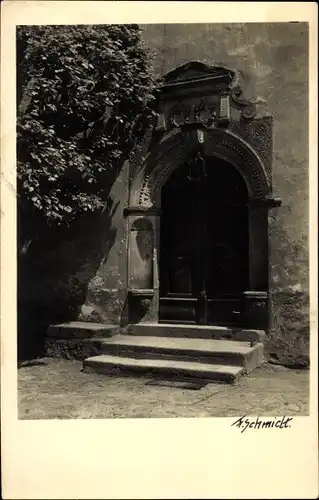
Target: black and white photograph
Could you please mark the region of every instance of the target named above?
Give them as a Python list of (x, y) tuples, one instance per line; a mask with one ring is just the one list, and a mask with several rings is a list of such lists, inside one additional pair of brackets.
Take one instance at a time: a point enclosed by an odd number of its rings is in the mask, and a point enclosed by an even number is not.
[(308, 24), (294, 23), (99, 25), (58, 25), (18, 26), (16, 31), (17, 97), (18, 335), (19, 419), (190, 417), (227, 417), (245, 414), (305, 415), (309, 414), (308, 112)]
[(318, 313), (317, 300), (317, 35), (316, 6), (310, 2), (275, 2), (11, 1), (4, 2), (1, 19), (1, 392), (3, 499), (122, 498), (316, 498), (318, 489), (317, 382)]

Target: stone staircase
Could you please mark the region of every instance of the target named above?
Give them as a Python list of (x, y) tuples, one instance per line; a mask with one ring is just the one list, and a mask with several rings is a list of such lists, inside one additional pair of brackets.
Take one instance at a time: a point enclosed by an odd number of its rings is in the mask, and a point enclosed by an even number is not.
[(255, 368), (262, 364), (264, 351), (263, 340), (265, 332), (257, 330), (249, 330), (210, 326), (166, 324), (141, 324), (129, 325), (126, 330), (125, 334), (119, 334), (116, 328), (112, 337), (95, 339), (95, 346), (98, 340), (98, 354), (84, 359), (83, 366), (85, 373), (92, 372), (113, 375), (145, 375), (156, 377), (174, 379), (200, 379), (209, 382), (215, 381), (220, 382), (233, 383), (241, 376), (249, 373)]

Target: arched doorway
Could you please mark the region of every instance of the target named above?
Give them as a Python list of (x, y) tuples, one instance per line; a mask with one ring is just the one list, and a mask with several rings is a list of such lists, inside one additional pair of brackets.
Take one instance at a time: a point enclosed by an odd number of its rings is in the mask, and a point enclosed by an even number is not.
[(160, 296), (159, 321), (166, 322), (224, 325), (240, 324), (244, 291), (249, 288), (249, 232), (248, 191), (243, 177), (232, 164), (215, 156), (202, 156), (198, 153), (187, 162), (176, 168), (167, 180), (161, 191), (160, 253), (159, 264), (159, 274)]
[[(132, 291), (129, 283), (129, 302), (135, 295), (146, 310), (142, 320), (151, 323), (165, 322), (170, 323), (235, 325), (246, 328), (266, 329), (268, 324), (268, 213), (270, 208), (278, 205), (278, 200), (272, 197), (271, 176), (255, 149), (239, 135), (228, 129), (217, 127), (202, 130), (202, 137), (193, 126), (170, 130), (156, 142), (144, 161), (134, 174), (130, 188), (129, 206), (125, 210), (129, 229), (136, 218), (145, 217), (151, 222), (154, 234), (153, 267), (148, 282), (152, 285), (150, 289), (145, 289), (144, 278)], [(230, 227), (235, 238), (237, 227), (242, 228), (237, 243), (235, 256), (229, 255), (228, 262), (241, 260), (240, 266), (226, 266), (232, 270), (232, 288), (226, 287), (227, 279), (212, 279), (201, 289), (199, 285), (207, 275), (203, 270), (204, 262), (207, 267), (214, 265), (214, 260), (202, 259), (202, 253), (194, 260), (203, 267), (191, 272), (191, 286), (186, 273), (182, 269), (182, 259), (178, 259), (179, 278), (184, 280), (184, 291), (177, 290), (171, 276), (178, 256), (175, 250), (175, 263), (170, 263), (174, 253), (169, 258), (168, 249), (174, 247), (166, 233), (165, 227), (175, 220), (174, 231), (189, 230), (190, 223), (199, 230), (213, 228), (211, 235), (216, 229), (218, 213), (221, 217), (220, 231)], [(247, 223), (230, 224), (223, 223), (228, 217), (239, 216), (240, 212)], [(196, 209), (190, 210), (195, 197), (181, 195), (191, 188), (197, 196)], [(128, 262), (129, 276), (137, 265), (135, 254)], [(214, 255), (222, 255), (225, 263), (225, 244), (214, 249)], [(212, 250), (199, 245), (199, 239), (188, 238), (201, 252)], [(186, 188), (190, 165), (192, 181), (198, 187)], [(203, 210), (206, 205), (208, 215), (195, 219), (196, 210)], [(235, 187), (238, 197), (235, 204), (231, 186)], [(195, 161), (198, 153), (202, 155), (203, 165)], [(185, 182), (178, 186), (178, 175), (184, 178)], [(196, 178), (201, 168), (208, 174), (209, 178), (202, 173)], [(199, 185), (207, 190), (203, 198)], [(238, 206), (227, 216), (230, 206)], [(165, 197), (176, 201), (170, 203), (165, 201)], [(217, 288), (218, 283), (224, 283), (223, 287)], [(169, 286), (174, 287), (176, 291), (169, 290)], [(193, 287), (193, 276), (197, 285)], [(237, 211), (239, 205), (243, 211)], [(172, 188), (176, 181), (177, 187)], [(227, 267), (222, 263), (221, 268)]]

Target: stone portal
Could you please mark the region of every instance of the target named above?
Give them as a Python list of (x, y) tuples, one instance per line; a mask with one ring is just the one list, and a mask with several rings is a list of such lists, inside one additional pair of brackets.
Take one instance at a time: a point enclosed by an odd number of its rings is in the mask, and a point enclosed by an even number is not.
[(158, 100), (158, 118), (145, 160), (131, 175), (130, 200), (125, 212), (129, 229), (128, 252), (128, 322), (156, 322), (236, 325), (247, 328), (268, 329), (268, 210), (280, 202), (272, 198), (272, 117), (258, 117), (255, 105), (244, 98), (235, 72), (227, 68), (211, 67), (194, 61), (183, 65), (167, 75)]

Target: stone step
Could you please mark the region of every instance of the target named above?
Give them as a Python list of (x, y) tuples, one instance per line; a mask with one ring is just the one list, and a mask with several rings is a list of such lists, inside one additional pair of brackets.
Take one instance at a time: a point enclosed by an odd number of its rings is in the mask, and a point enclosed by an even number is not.
[(88, 358), (84, 361), (83, 368), (85, 373), (96, 373), (120, 376), (125, 375), (141, 374), (154, 377), (183, 378), (192, 379), (197, 378), (209, 381), (210, 382), (214, 381), (219, 382), (234, 383), (239, 377), (245, 373), (245, 368), (241, 366), (219, 365), (201, 363), (186, 361), (155, 359), (138, 359), (107, 355), (101, 355)]
[(261, 330), (243, 329), (236, 329), (228, 327), (208, 325), (199, 325), (187, 324), (183, 325), (179, 324), (157, 323), (139, 323), (137, 324), (131, 324), (126, 327), (126, 334), (134, 336), (170, 337), (175, 338), (215, 339), (231, 339), (237, 341), (245, 341), (253, 343), (251, 344), (262, 342), (264, 341), (266, 336), (265, 332)]
[(49, 326), (46, 333), (47, 337), (58, 339), (76, 339), (103, 338), (108, 338), (120, 333), (120, 326), (116, 325), (112, 325), (99, 323), (87, 322), (73, 321)]
[(130, 335), (116, 335), (112, 339), (102, 342), (100, 346), (101, 353), (106, 354), (130, 358), (149, 359), (161, 359), (185, 361), (209, 364), (218, 364), (243, 366), (248, 373), (263, 362), (263, 346), (260, 342), (251, 348), (250, 342), (239, 342), (228, 340), (221, 340), (185, 338), (159, 337), (134, 336)]
[(187, 324), (183, 325), (179, 324), (157, 323), (159, 324), (143, 323), (136, 324), (131, 324), (127, 326), (127, 335), (145, 336), (168, 337), (181, 338), (186, 337), (184, 338), (212, 339), (212, 335), (215, 338), (230, 338), (232, 335), (232, 329), (227, 327), (214, 327), (206, 325), (199, 325)]

